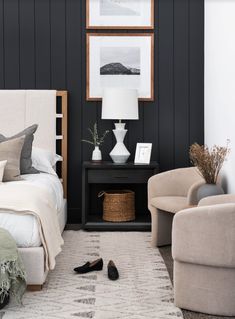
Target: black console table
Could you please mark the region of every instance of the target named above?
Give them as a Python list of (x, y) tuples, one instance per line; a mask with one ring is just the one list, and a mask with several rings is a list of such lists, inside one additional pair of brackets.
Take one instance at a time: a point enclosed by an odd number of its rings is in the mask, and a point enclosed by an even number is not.
[[(157, 162), (152, 162), (148, 165), (131, 163), (121, 164), (117, 164), (110, 162), (92, 163), (94, 162), (83, 162), (82, 211), (82, 225), (84, 229), (91, 230), (150, 230), (150, 214), (147, 207), (147, 180), (153, 175), (158, 173), (159, 169)], [(136, 217), (135, 221), (129, 222), (121, 222), (115, 223), (103, 221), (102, 216), (102, 199), (98, 197), (98, 193), (103, 190), (114, 190), (116, 189), (130, 189), (135, 191), (135, 195)]]

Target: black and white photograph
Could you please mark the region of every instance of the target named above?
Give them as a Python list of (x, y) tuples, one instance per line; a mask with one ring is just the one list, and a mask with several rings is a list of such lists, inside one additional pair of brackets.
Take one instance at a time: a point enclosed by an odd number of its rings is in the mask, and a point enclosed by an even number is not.
[(87, 34), (87, 100), (97, 100), (101, 99), (103, 90), (110, 87), (136, 89), (140, 100), (153, 100), (153, 60), (153, 34), (137, 33), (133, 34), (129, 33), (124, 34), (112, 33), (94, 33), (92, 34)]
[(117, 48), (113, 47), (102, 47), (100, 53), (100, 75), (140, 75), (140, 48), (124, 47)]
[(141, 13), (140, 0), (100, 0), (100, 15), (103, 16), (108, 16), (112, 15), (121, 16), (140, 16)]
[(154, 0), (86, 0), (86, 9), (87, 11), (86, 16), (87, 22), (86, 24), (88, 29), (143, 29), (154, 29)]

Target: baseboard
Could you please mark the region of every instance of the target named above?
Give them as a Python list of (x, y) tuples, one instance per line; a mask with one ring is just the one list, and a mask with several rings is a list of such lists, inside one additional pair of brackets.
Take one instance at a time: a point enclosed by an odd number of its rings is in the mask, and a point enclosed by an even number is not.
[(82, 228), (82, 224), (66, 224), (65, 229), (66, 230), (81, 230)]

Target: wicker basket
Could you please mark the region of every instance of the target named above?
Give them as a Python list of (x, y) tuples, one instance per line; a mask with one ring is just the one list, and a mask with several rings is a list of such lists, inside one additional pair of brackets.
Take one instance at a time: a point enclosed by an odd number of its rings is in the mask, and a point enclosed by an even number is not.
[(113, 191), (108, 191), (100, 192), (98, 196), (100, 196), (98, 197), (104, 196), (103, 207), (103, 220), (113, 222), (120, 222), (131, 221), (135, 219), (135, 194), (133, 191), (127, 190), (117, 190)]

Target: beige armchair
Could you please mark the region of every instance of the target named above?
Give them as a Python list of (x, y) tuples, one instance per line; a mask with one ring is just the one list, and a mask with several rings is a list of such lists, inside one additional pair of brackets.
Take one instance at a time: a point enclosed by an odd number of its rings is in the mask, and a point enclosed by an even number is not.
[(215, 315), (228, 316), (235, 316), (235, 195), (219, 195), (205, 198), (200, 201), (197, 207), (178, 212), (173, 221), (172, 240), (172, 253), (174, 261), (174, 288), (175, 302), (176, 306), (194, 311)]
[(161, 246), (171, 244), (172, 222), (175, 213), (181, 210), (197, 204), (197, 193), (198, 187), (204, 183), (204, 181), (198, 172), (196, 168), (192, 167), (187, 168), (181, 168), (165, 172), (155, 175), (148, 180), (148, 205), (151, 215), (152, 239), (152, 246)]

